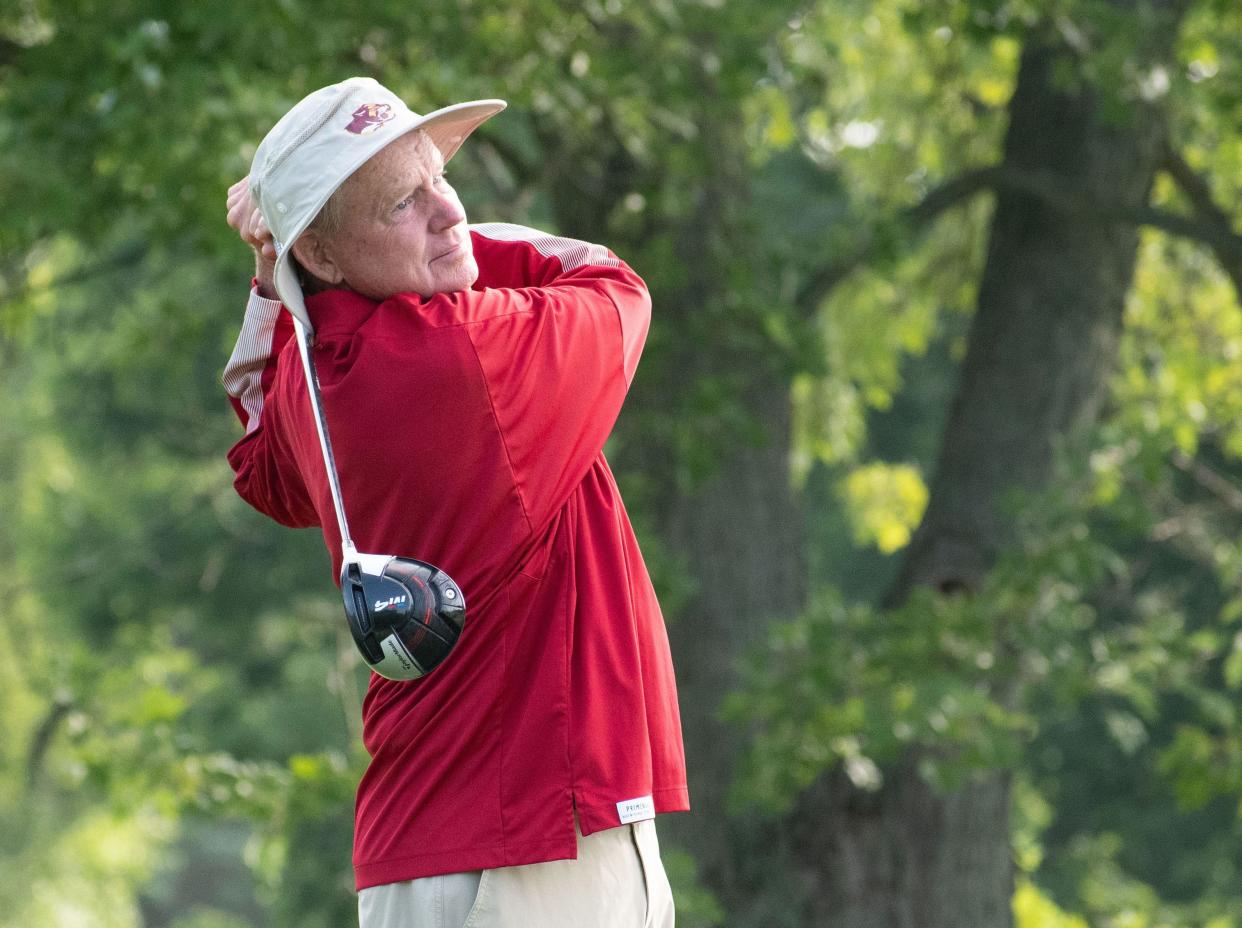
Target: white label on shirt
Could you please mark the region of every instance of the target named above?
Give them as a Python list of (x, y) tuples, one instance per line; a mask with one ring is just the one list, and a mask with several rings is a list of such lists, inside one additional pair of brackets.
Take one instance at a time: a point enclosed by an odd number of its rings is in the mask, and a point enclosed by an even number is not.
[(655, 818), (655, 812), (653, 799), (651, 795), (644, 796), (618, 802), (617, 807), (621, 824), (625, 824)]

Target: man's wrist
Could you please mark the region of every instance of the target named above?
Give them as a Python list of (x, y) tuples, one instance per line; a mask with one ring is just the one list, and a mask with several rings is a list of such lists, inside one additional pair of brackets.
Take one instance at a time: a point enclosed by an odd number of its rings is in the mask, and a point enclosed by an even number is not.
[(280, 297), (273, 288), (264, 286), (258, 278), (255, 277), (251, 279), (251, 296), (250, 298), (252, 305), (255, 300), (260, 300), (266, 303), (281, 303)]
[(267, 299), (279, 299), (274, 282), (275, 263), (256, 253), (255, 287), (258, 294)]

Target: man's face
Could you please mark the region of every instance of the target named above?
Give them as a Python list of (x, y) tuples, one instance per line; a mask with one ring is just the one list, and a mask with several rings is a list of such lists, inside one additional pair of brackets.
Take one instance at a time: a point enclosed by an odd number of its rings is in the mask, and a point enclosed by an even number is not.
[(392, 142), (364, 164), (342, 187), (341, 222), (339, 229), (324, 245), (341, 278), (333, 283), (381, 300), (405, 291), (425, 295), (469, 289), (478, 275), (464, 210), (456, 193), (444, 177), (442, 154), (424, 133), (415, 130)]

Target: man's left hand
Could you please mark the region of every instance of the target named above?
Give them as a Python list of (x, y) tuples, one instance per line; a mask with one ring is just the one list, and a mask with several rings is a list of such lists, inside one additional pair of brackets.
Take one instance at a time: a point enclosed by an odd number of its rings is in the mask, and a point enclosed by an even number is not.
[(265, 222), (260, 211), (250, 196), (248, 185), (248, 177), (244, 177), (229, 188), (226, 201), (228, 225), (238, 231), (241, 238), (255, 251), (256, 259), (255, 275), (258, 280), (260, 295), (270, 298), (276, 298), (274, 283), (274, 271), (277, 254), (272, 235)]

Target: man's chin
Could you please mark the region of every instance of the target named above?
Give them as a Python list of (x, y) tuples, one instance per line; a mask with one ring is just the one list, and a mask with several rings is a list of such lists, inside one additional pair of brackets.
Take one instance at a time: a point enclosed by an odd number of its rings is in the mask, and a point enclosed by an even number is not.
[(427, 291), (415, 290), (425, 297), (430, 297), (438, 293), (460, 292), (471, 289), (476, 281), (479, 273), (477, 264), (472, 254), (468, 253), (451, 259), (440, 259), (433, 263), (435, 271), (431, 284)]
[(461, 285), (453, 288), (456, 290), (464, 290), (471, 289), (477, 280), (479, 273), (478, 267), (473, 255), (468, 253), (462, 256), (458, 266), (454, 270), (453, 276)]

